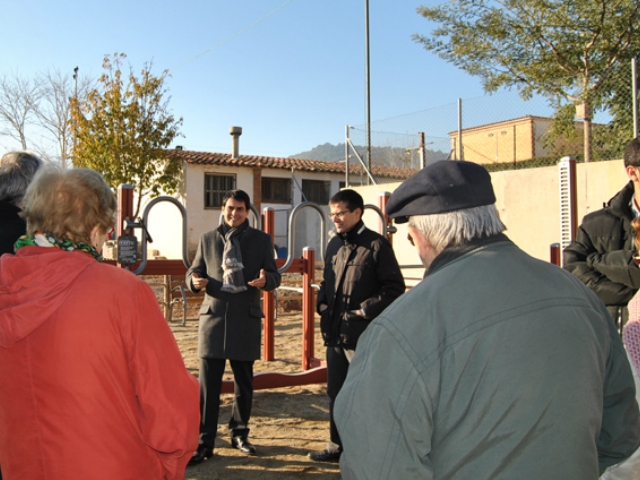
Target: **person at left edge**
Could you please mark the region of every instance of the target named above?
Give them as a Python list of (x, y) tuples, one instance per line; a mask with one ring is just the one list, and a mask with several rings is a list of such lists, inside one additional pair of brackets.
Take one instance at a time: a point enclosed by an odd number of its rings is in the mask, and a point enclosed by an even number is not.
[(217, 433), (219, 408), (223, 374), (228, 359), (234, 375), (234, 401), (228, 426), (231, 434), (231, 446), (246, 454), (256, 454), (256, 449), (248, 440), (253, 391), (253, 363), (260, 357), (261, 335), (261, 320), (264, 316), (260, 306), (260, 290), (272, 291), (279, 286), (281, 278), (276, 266), (274, 249), (271, 236), (249, 226), (247, 219), (250, 207), (250, 196), (242, 190), (232, 190), (225, 193), (222, 209), (224, 221), (219, 227), (201, 236), (194, 261), (186, 276), (186, 285), (194, 293), (205, 290), (205, 297), (200, 308), (198, 354), (200, 358), (200, 398), (201, 418), (199, 443), (189, 465), (198, 464), (213, 455), (214, 444)]
[[(13, 151), (5, 154), (0, 160), (0, 255), (7, 253), (14, 253), (14, 245), (17, 239), (26, 233), (26, 221), (19, 214), (21, 210), (21, 204), (27, 188), (33, 177), (42, 164), (42, 160), (31, 152), (23, 151)], [(0, 469), (0, 480), (2, 480), (2, 474)]]
[(128, 271), (102, 263), (101, 251), (108, 232), (113, 226), (117, 200), (98, 172), (85, 168), (64, 169), (55, 164), (41, 166), (27, 190), (22, 212), (27, 221), (27, 233), (16, 241), (16, 255), (6, 254), (0, 257), (0, 463), (5, 479), (46, 480), (179, 480), (184, 478), (185, 468), (198, 442), (198, 381), (186, 369), (174, 337), (158, 305), (157, 298), (148, 284)]

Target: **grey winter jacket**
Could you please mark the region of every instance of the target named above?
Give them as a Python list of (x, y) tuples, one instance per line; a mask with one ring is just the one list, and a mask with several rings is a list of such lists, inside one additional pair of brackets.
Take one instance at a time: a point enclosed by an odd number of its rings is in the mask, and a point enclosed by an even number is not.
[(335, 405), (335, 418), (344, 448), (341, 458), (341, 473), (345, 480), (401, 479), (406, 480), (530, 480), (551, 479), (596, 480), (603, 469), (629, 456), (640, 443), (640, 420), (631, 370), (620, 338), (603, 304), (574, 276), (556, 266), (530, 257), (502, 235), (457, 252), (444, 251), (436, 258), (425, 279), (386, 309), (367, 329), (362, 337)]

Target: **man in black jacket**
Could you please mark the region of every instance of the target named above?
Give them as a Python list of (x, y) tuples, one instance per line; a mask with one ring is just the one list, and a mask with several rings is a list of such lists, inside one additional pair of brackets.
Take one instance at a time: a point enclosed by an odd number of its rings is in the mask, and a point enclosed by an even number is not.
[(640, 214), (640, 139), (636, 138), (627, 144), (624, 154), (624, 166), (631, 181), (613, 197), (603, 209), (596, 211), (585, 216), (574, 241), (564, 250), (564, 268), (573, 273), (601, 299), (620, 328), (626, 323), (628, 316), (627, 304), (640, 287), (640, 270), (634, 258), (637, 254), (634, 245), (635, 232), (630, 222)]
[(405, 291), (405, 283), (390, 243), (382, 236), (366, 228), (361, 219), (364, 209), (363, 198), (353, 190), (347, 189), (339, 192), (329, 200), (330, 216), (338, 234), (329, 241), (325, 258), (324, 279), (320, 286), (317, 302), (317, 310), (321, 317), (321, 329), (327, 350), (327, 391), (330, 407), (330, 441), (325, 450), (308, 454), (311, 459), (317, 461), (338, 461), (343, 448), (334, 420), (333, 411), (334, 401), (344, 382), (359, 337), (372, 320)]

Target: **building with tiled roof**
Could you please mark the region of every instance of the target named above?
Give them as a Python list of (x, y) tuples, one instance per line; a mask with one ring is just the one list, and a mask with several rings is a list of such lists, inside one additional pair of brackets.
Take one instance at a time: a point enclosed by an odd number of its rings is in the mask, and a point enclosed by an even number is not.
[[(260, 213), (266, 206), (276, 211), (276, 245), (286, 245), (289, 214), (294, 207), (304, 201), (312, 201), (320, 205), (328, 212), (327, 204), (330, 197), (346, 185), (346, 166), (344, 161), (334, 162), (253, 155), (240, 155), (234, 146), (232, 153), (205, 152), (185, 150), (179, 147), (168, 152), (170, 156), (179, 156), (183, 161), (183, 182), (178, 197), (187, 210), (188, 249), (193, 255), (200, 235), (218, 225), (221, 213), (221, 201), (226, 190), (239, 188), (249, 193), (253, 204)], [(158, 204), (158, 210), (162, 211), (163, 227), (151, 219), (150, 232), (156, 241), (152, 248), (159, 250), (161, 256), (178, 257), (182, 247), (174, 240), (176, 227), (181, 220), (170, 204)], [(319, 249), (321, 225), (316, 211), (309, 209), (301, 213), (296, 225), (296, 251), (307, 245)], [(373, 167), (373, 176), (384, 181), (400, 181), (411, 175), (416, 170), (390, 167)], [(364, 183), (363, 169), (358, 165), (350, 164), (349, 168), (351, 185)]]
[[(337, 162), (301, 159), (285, 157), (274, 157), (251, 155), (239, 155), (234, 158), (233, 154), (223, 153), (190, 151), (179, 149), (171, 150), (169, 154), (180, 156), (187, 164), (231, 166), (240, 167), (276, 169), (291, 171), (292, 169), (303, 172), (322, 172), (346, 175), (346, 166), (344, 160)], [(394, 167), (378, 166), (373, 165), (372, 170), (374, 178), (386, 181), (391, 180), (400, 181), (415, 173), (416, 169)], [(359, 165), (352, 163), (349, 167), (352, 173), (359, 176), (363, 170)]]

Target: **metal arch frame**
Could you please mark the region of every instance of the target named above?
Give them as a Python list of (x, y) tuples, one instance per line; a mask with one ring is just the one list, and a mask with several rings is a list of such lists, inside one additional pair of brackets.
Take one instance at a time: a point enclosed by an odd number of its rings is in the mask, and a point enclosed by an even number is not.
[(295, 238), (293, 234), (293, 227), (298, 214), (303, 208), (311, 207), (320, 214), (321, 222), (321, 248), (320, 257), (324, 263), (324, 254), (326, 250), (327, 240), (326, 241), (327, 231), (325, 213), (317, 203), (307, 201), (299, 204), (292, 209), (289, 219), (287, 237), (287, 257), (285, 262), (282, 267), (278, 269), (279, 274), (284, 272), (292, 265), (295, 246)]
[[(321, 221), (321, 227), (320, 258), (324, 264), (327, 242), (327, 229), (325, 213), (317, 203), (313, 202), (302, 202), (295, 207), (291, 212), (289, 219), (287, 238), (287, 257), (285, 262), (282, 267), (278, 269), (278, 273), (283, 273), (292, 265), (295, 248), (295, 238), (293, 234), (295, 220), (300, 210), (304, 208), (310, 207), (317, 211), (320, 215)], [(386, 237), (387, 234), (392, 234), (397, 232), (396, 226), (388, 226), (385, 214), (380, 208), (372, 204), (365, 204), (363, 212), (367, 209), (373, 210), (380, 216), (383, 227), (382, 235)]]
[(382, 222), (383, 229), (382, 236), (386, 237), (388, 233), (389, 234), (394, 234), (397, 232), (397, 228), (394, 226), (389, 226), (387, 223), (387, 219), (385, 214), (379, 207), (372, 204), (367, 204), (363, 206), (365, 210), (368, 209), (374, 210), (380, 217)]
[(188, 270), (191, 266), (191, 262), (189, 261), (187, 249), (187, 213), (185, 207), (175, 198), (168, 196), (161, 196), (153, 199), (148, 203), (144, 210), (142, 217), (142, 221), (132, 222), (129, 218), (125, 219), (125, 229), (142, 228), (141, 249), (141, 259), (140, 264), (134, 272), (137, 276), (145, 270), (147, 263), (147, 252), (148, 236), (147, 226), (149, 213), (152, 207), (161, 202), (166, 201), (174, 204), (179, 210), (182, 216), (182, 259), (183, 263)]
[[(179, 209), (182, 217), (182, 262), (188, 270), (191, 266), (187, 250), (187, 213), (185, 207), (175, 198), (168, 196), (162, 196), (151, 200), (144, 209), (141, 222), (132, 222), (129, 218), (125, 219), (125, 229), (142, 228), (141, 260), (140, 264), (134, 272), (137, 276), (145, 270), (147, 263), (147, 257), (148, 233), (147, 228), (149, 212), (156, 204), (165, 201), (172, 203)], [(327, 244), (327, 229), (325, 213), (317, 203), (311, 202), (302, 202), (292, 209), (289, 221), (287, 239), (287, 257), (284, 265), (277, 272), (284, 273), (292, 265), (295, 246), (295, 238), (293, 234), (295, 221), (299, 212), (303, 209), (310, 207), (319, 213), (321, 221), (321, 228), (320, 257), (323, 262)], [(381, 217), (383, 228), (383, 236), (397, 231), (396, 227), (387, 225), (386, 216), (379, 207), (371, 204), (365, 204), (364, 210), (369, 209), (373, 210)], [(260, 216), (255, 206), (251, 204), (250, 209), (254, 216), (253, 224), (256, 228)]]

